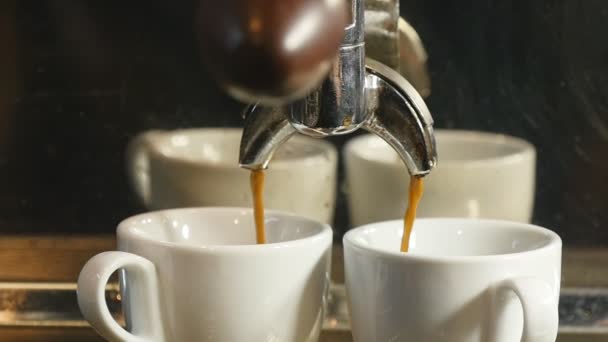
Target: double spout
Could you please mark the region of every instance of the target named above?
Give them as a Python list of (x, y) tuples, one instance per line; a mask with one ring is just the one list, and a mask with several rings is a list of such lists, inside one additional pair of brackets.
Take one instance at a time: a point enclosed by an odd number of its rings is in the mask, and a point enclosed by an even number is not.
[(365, 49), (363, 23), (364, 18), (362, 0), (353, 0), (352, 23), (346, 27), (344, 39), (327, 77), (319, 87), (304, 98), (283, 106), (267, 107), (257, 104), (250, 105), (244, 112), (245, 120), (244, 129), (241, 141), (239, 162), (242, 167), (254, 170), (265, 169), (277, 148), (296, 133), (317, 137), (347, 134), (361, 128), (377, 135), (386, 141), (398, 154), (405, 164), (410, 174), (416, 176), (423, 176), (429, 173), (436, 163), (437, 157), (433, 131), (433, 121), (430, 113), (422, 98), (410, 83), (396, 71), (376, 61), (365, 58)]

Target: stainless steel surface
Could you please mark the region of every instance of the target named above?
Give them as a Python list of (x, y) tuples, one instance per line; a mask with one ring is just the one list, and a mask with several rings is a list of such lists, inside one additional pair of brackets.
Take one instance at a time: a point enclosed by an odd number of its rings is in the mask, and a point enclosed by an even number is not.
[(254, 104), (247, 107), (244, 112), (245, 122), (241, 140), (239, 162), (242, 167), (250, 169), (266, 169), (268, 164), (277, 148), (291, 137), (296, 131), (294, 127), (289, 123), (281, 108), (271, 107), (265, 107), (258, 104)]
[(437, 164), (437, 154), (433, 131), (433, 120), (427, 107), (420, 95), (404, 78), (395, 71), (373, 60), (367, 60), (366, 94), (369, 116), (364, 125), (365, 129), (383, 138), (399, 155), (406, 165), (411, 175), (425, 176)]
[[(72, 329), (73, 332), (90, 326), (83, 319), (79, 311), (76, 300), (76, 285), (72, 283), (28, 283), (6, 282), (0, 284), (0, 336), (5, 331), (18, 328), (22, 329), (33, 328), (43, 329), (56, 328)], [(564, 288), (561, 293), (559, 310), (560, 320), (560, 340), (578, 341), (572, 337), (585, 338), (608, 338), (608, 288)], [(346, 294), (344, 285), (332, 285), (323, 329), (324, 333), (323, 341), (343, 340), (340, 338), (350, 338), (350, 322), (346, 300)], [(116, 283), (112, 283), (107, 286), (106, 298), (110, 311), (120, 324), (124, 326), (124, 319), (122, 315), (120, 292)]]
[[(28, 283), (6, 282), (0, 284), (0, 328), (5, 327), (88, 327), (88, 323), (84, 321), (77, 304), (76, 283)], [(106, 286), (106, 301), (113, 316), (120, 324), (125, 324), (121, 309), (121, 299), (118, 285), (114, 282)]]
[(593, 332), (606, 334), (608, 338), (608, 289), (604, 288), (566, 288), (561, 291), (559, 307), (560, 329), (563, 332)]
[(377, 60), (393, 69), (398, 70), (401, 58), (400, 53), (400, 47), (401, 43), (398, 31), (399, 9), (399, 0), (365, 0), (365, 28), (366, 50), (367, 57)]
[[(346, 34), (338, 56), (329, 75), (320, 88), (313, 92), (305, 98), (283, 107), (263, 108), (258, 104), (248, 110), (241, 144), (239, 161), (242, 167), (252, 169), (261, 169), (266, 168), (277, 146), (287, 140), (293, 132), (286, 126), (290, 125), (300, 133), (315, 137), (321, 137), (351, 133), (361, 127), (380, 136), (392, 146), (403, 160), (411, 175), (425, 176), (435, 166), (437, 157), (432, 127), (433, 123), (431, 115), (422, 98), (418, 93), (398, 72), (371, 59), (365, 60), (363, 0), (353, 0), (353, 23), (346, 28)], [(263, 119), (259, 116), (270, 116)]]
[[(560, 333), (583, 332), (604, 334), (608, 339), (608, 289), (602, 288), (595, 289), (581, 288), (564, 288), (560, 294), (559, 312), (560, 322)], [(327, 329), (344, 330), (350, 330), (350, 322), (346, 300), (346, 291), (344, 285), (332, 285), (330, 298), (324, 327)]]
[(348, 45), (341, 48), (329, 74), (319, 89), (313, 92), (303, 100), (297, 101), (287, 106), (285, 110), (289, 121), (298, 131), (309, 136), (321, 137), (351, 133), (358, 128), (366, 119), (367, 113), (365, 109), (365, 52), (363, 42), (359, 45)]
[[(557, 342), (591, 342), (608, 341), (608, 288), (566, 288), (561, 290), (559, 308), (560, 325)], [(325, 337), (322, 341), (333, 342), (352, 341), (345, 289), (343, 285), (334, 285), (332, 288), (324, 328)]]
[(350, 23), (345, 27), (345, 34), (342, 43), (342, 47), (355, 46), (359, 45), (363, 43), (365, 38), (365, 24), (364, 26), (365, 0), (348, 0), (351, 6), (352, 14)]

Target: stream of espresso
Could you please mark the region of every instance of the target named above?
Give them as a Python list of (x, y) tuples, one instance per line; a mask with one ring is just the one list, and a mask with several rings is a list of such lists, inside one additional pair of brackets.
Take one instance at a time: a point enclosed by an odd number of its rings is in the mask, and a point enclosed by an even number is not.
[(256, 244), (265, 244), (266, 242), (265, 226), (264, 217), (264, 203), (263, 199), (264, 183), (264, 170), (252, 170), (250, 177), (251, 188), (253, 196), (253, 208), (255, 225), (256, 233)]
[(404, 217), (404, 230), (401, 245), (401, 252), (408, 252), (409, 248), (409, 244), (418, 205), (423, 193), (424, 188), (423, 185), (423, 177), (410, 176), (410, 181), (408, 205)]
[[(251, 188), (253, 196), (253, 207), (256, 235), (256, 244), (266, 244), (266, 239), (264, 217), (264, 203), (263, 199), (264, 181), (265, 177), (264, 170), (252, 170), (250, 177)], [(404, 230), (401, 245), (401, 252), (408, 252), (409, 248), (409, 244), (418, 205), (424, 190), (422, 177), (418, 177), (412, 176), (410, 182), (408, 204), (404, 217)]]

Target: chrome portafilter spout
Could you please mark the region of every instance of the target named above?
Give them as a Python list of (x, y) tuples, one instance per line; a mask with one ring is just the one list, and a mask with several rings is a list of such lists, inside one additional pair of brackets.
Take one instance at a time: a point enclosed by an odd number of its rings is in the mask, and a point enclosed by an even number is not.
[(376, 61), (365, 58), (365, 49), (363, 25), (364, 16), (362, 0), (353, 0), (352, 24), (346, 27), (344, 39), (329, 74), (320, 87), (304, 98), (283, 106), (273, 107), (264, 107), (257, 103), (246, 108), (244, 129), (241, 141), (239, 160), (241, 167), (253, 170), (265, 169), (277, 148), (297, 132), (314, 137), (322, 137), (346, 134), (362, 128), (381, 137), (396, 151), (407, 167), (411, 176), (423, 176), (429, 173), (436, 163), (437, 157), (433, 129), (433, 121), (429, 110), (418, 92), (396, 71)]
[(411, 175), (416, 176), (424, 176), (430, 172), (437, 162), (437, 155), (433, 127), (433, 120), (429, 110), (422, 98), (410, 83), (397, 72), (378, 62), (368, 59), (366, 67), (367, 74), (366, 79), (366, 98), (368, 115), (362, 128), (377, 135), (387, 142), (398, 154), (405, 164)]

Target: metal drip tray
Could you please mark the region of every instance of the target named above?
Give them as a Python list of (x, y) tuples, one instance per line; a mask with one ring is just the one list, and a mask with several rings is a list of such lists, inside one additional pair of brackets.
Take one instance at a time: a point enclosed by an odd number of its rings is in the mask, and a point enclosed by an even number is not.
[(577, 334), (586, 333), (604, 336), (606, 342), (608, 339), (608, 289), (602, 288), (595, 289), (591, 288), (568, 288), (561, 291), (559, 307), (560, 329), (560, 333), (567, 334), (565, 333)]
[[(72, 283), (14, 283), (0, 283), (0, 336), (3, 329), (26, 328), (62, 328), (66, 329), (89, 328), (88, 322), (84, 321), (78, 307), (76, 297), (76, 285)], [(574, 288), (562, 289), (559, 308), (560, 326), (560, 336), (557, 341), (593, 341), (608, 340), (608, 289)], [(324, 334), (320, 341), (350, 341), (350, 324), (346, 301), (345, 289), (343, 285), (332, 285), (328, 309), (324, 325)], [(121, 310), (121, 299), (118, 284), (108, 284), (106, 294), (106, 302), (115, 319), (122, 324), (124, 321)]]
[[(0, 283), (0, 330), (2, 326), (19, 327), (89, 327), (88, 323), (84, 320), (77, 303), (76, 290), (76, 284), (70, 283)], [(118, 284), (107, 284), (106, 291), (106, 301), (111, 312), (116, 320), (122, 324), (124, 320), (122, 314)]]
[[(581, 331), (591, 331), (599, 333), (604, 333), (608, 339), (608, 289), (602, 288), (595, 289), (591, 288), (567, 288), (561, 290), (559, 308), (560, 332)], [(325, 328), (329, 329), (350, 330), (350, 323), (347, 309), (345, 289), (343, 285), (333, 285), (330, 296), (328, 312), (325, 323)]]

